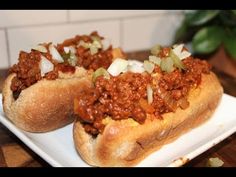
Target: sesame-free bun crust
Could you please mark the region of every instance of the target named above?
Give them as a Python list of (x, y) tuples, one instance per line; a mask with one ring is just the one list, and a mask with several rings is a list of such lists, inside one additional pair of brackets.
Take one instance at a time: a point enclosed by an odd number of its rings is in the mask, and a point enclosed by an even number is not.
[(132, 119), (124, 119), (120, 121), (111, 120), (106, 126), (102, 134), (100, 134), (95, 138), (85, 132), (83, 127), (79, 121), (75, 121), (73, 129), (73, 136), (76, 148), (81, 157), (89, 164), (93, 166), (134, 166), (140, 162), (151, 153), (159, 149), (164, 145), (173, 141), (186, 132), (200, 125), (206, 121), (211, 117), (220, 101), (223, 93), (223, 89), (214, 73), (203, 74), (201, 84), (196, 88), (190, 91), (188, 98), (190, 105), (187, 109), (183, 110), (178, 108), (175, 113), (167, 113), (163, 115), (163, 120), (157, 119), (148, 114), (148, 116), (144, 124), (140, 125)]
[(4, 83), (2, 94), (3, 94), (3, 109), (6, 116), (18, 127), (26, 131), (33, 132), (44, 132), (51, 131), (64, 126), (72, 122), (73, 122), (73, 100), (79, 93), (79, 92), (92, 84), (91, 79), (90, 73), (81, 67), (76, 67), (75, 73), (59, 73), (59, 77), (55, 80), (51, 80), (43, 79), (23, 90), (22, 91), (16, 101), (13, 97), (13, 93), (10, 88), (12, 80), (15, 76), (15, 73), (8, 76)]

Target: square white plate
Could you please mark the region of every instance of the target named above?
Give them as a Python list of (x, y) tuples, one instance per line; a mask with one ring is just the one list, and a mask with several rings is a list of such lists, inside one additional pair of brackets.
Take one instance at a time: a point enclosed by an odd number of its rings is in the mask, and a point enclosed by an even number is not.
[[(227, 137), (236, 132), (236, 98), (228, 95), (224, 94), (221, 102), (219, 106), (211, 119), (199, 127), (194, 129), (182, 136), (172, 143), (164, 146), (158, 151), (150, 155), (139, 164), (136, 166), (143, 167), (172, 166), (176, 167), (182, 165), (186, 159), (190, 160), (207, 150)], [(2, 104), (0, 104), (0, 121), (12, 132), (28, 146), (50, 164), (56, 167), (88, 167), (89, 165), (80, 158), (74, 147), (72, 136), (72, 124), (60, 129), (47, 133), (31, 133), (20, 130), (5, 117), (2, 108)], [(0, 99), (2, 99), (2, 95), (0, 95)]]

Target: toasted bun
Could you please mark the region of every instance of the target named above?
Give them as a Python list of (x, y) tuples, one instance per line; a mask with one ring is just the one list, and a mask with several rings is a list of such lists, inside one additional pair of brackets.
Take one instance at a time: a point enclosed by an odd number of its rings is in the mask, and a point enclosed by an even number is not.
[(12, 80), (15, 76), (15, 73), (8, 76), (4, 83), (3, 90), (3, 108), (6, 116), (18, 127), (24, 130), (31, 132), (45, 132), (57, 129), (73, 121), (73, 100), (79, 93), (84, 87), (88, 87), (92, 85), (90, 73), (81, 67), (77, 67), (75, 73), (69, 73), (67, 74), (63, 73), (59, 73), (59, 78), (55, 80), (49, 80), (43, 79), (23, 90), (22, 91), (16, 101), (13, 97), (13, 93), (10, 88)]
[(188, 98), (190, 105), (187, 109), (183, 110), (178, 108), (175, 113), (167, 113), (163, 115), (163, 120), (158, 119), (148, 116), (144, 124), (140, 125), (132, 119), (126, 119), (119, 121), (110, 120), (110, 121), (106, 126), (103, 133), (94, 138), (85, 132), (83, 127), (79, 121), (75, 122), (73, 130), (74, 140), (76, 149), (84, 160), (91, 165), (96, 166), (134, 166), (150, 154), (160, 148), (165, 144), (170, 143), (184, 133), (198, 126), (210, 118), (217, 106), (222, 96), (223, 90), (216, 76), (212, 72), (207, 75), (202, 75), (202, 81), (199, 87), (190, 91)]

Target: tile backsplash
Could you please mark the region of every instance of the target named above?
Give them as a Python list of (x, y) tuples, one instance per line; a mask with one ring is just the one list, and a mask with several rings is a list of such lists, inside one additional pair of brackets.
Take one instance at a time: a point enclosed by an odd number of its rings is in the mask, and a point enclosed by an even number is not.
[(67, 20), (67, 11), (65, 10), (1, 10), (0, 13), (0, 27), (10, 27), (31, 25), (40, 24), (46, 24), (55, 23), (66, 22)]
[(176, 29), (180, 24), (183, 18), (183, 11), (179, 10), (0, 10), (0, 52), (1, 56), (0, 63), (0, 68), (7, 68), (17, 62), (19, 51), (22, 50), (29, 51), (34, 46), (42, 42), (51, 42), (56, 43), (61, 42), (65, 39), (73, 37), (77, 34), (88, 34), (93, 31), (96, 30), (105, 37), (110, 39), (113, 45), (122, 47), (124, 51), (130, 51), (141, 50), (150, 48), (153, 44), (158, 43), (165, 45), (171, 44)]
[(0, 68), (5, 68), (9, 67), (8, 57), (7, 52), (7, 43), (6, 39), (5, 32), (4, 30), (0, 30), (0, 57), (1, 55), (0, 64)]

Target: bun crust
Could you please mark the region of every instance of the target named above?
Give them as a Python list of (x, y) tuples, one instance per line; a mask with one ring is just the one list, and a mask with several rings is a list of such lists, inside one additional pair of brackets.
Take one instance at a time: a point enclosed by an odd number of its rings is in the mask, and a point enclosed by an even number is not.
[(75, 121), (73, 129), (73, 137), (77, 151), (86, 162), (93, 166), (134, 166), (150, 154), (159, 149), (164, 145), (170, 143), (186, 132), (200, 125), (206, 121), (211, 117), (220, 101), (223, 93), (223, 89), (214, 73), (203, 74), (201, 83), (197, 88), (190, 91), (188, 98), (190, 105), (187, 109), (183, 110), (178, 108), (175, 113), (167, 113), (163, 115), (163, 120), (156, 119), (149, 114), (144, 124), (140, 125), (132, 119), (125, 119), (118, 121), (111, 120), (106, 126), (102, 134), (100, 134), (95, 138), (85, 132), (83, 127), (79, 121)]
[(18, 127), (26, 131), (33, 132), (44, 132), (51, 131), (64, 126), (72, 122), (73, 122), (73, 100), (79, 92), (92, 84), (91, 79), (90, 73), (81, 67), (77, 67), (75, 73), (59, 73), (59, 78), (55, 80), (49, 80), (43, 79), (23, 90), (22, 91), (16, 101), (13, 97), (13, 93), (10, 88), (12, 80), (15, 76), (15, 73), (8, 76), (4, 83), (3, 90), (3, 109), (7, 117)]

